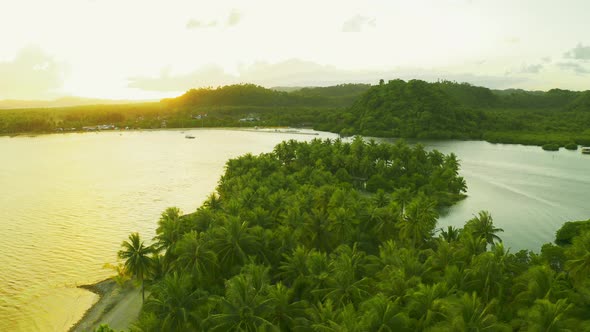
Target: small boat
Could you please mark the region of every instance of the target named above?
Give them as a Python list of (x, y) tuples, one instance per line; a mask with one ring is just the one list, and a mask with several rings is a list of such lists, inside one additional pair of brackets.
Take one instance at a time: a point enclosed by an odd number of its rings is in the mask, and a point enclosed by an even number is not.
[(590, 147), (582, 147), (581, 150), (582, 153), (585, 154), (590, 154)]
[(188, 134), (184, 136), (186, 137), (184, 138), (189, 139), (195, 139), (195, 136), (193, 136)]

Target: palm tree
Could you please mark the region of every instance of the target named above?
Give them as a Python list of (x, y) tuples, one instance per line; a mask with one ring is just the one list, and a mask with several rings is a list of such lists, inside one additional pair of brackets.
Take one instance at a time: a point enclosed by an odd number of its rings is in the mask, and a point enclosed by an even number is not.
[(300, 245), (289, 254), (283, 254), (284, 260), (280, 264), (279, 268), (280, 272), (278, 274), (285, 283), (291, 285), (299, 278), (306, 276), (309, 272), (307, 265), (308, 255), (309, 257), (309, 251), (303, 246)]
[(363, 312), (362, 322), (367, 331), (377, 331), (381, 332), (390, 331), (412, 331), (410, 328), (410, 320), (406, 313), (402, 311), (402, 309), (399, 304), (399, 299), (394, 302), (382, 294), (377, 294), (377, 295), (362, 303), (360, 307), (360, 312)]
[(564, 281), (549, 265), (541, 265), (531, 267), (524, 273), (517, 278), (514, 283), (513, 290), (518, 293), (515, 300), (527, 306), (532, 305), (535, 300), (544, 298), (549, 299), (562, 297), (566, 286), (563, 282)]
[(566, 270), (576, 283), (580, 283), (588, 279), (590, 272), (590, 231), (588, 231), (574, 238), (572, 246), (568, 249), (567, 254), (571, 259), (566, 262)]
[(166, 255), (169, 256), (172, 251), (174, 244), (179, 240), (182, 233), (180, 226), (181, 210), (175, 207), (171, 207), (166, 209), (162, 214), (158, 222), (158, 228), (156, 229), (155, 246), (158, 251), (166, 250)]
[(364, 271), (367, 260), (365, 253), (358, 250), (356, 243), (351, 247), (344, 245), (337, 248), (331, 256), (330, 276), (327, 280), (327, 288), (316, 290), (325, 295), (325, 298), (329, 298), (336, 304), (341, 306), (350, 303), (357, 304), (369, 294), (369, 288), (370, 280), (365, 275)]
[(257, 331), (263, 328), (270, 330), (279, 330), (270, 320), (273, 310), (273, 299), (263, 296), (268, 284), (258, 285), (262, 287), (255, 287), (250, 276), (243, 274), (239, 274), (228, 280), (226, 284), (226, 292), (224, 297), (218, 299), (218, 305), (220, 313), (209, 315), (206, 321), (211, 331)]
[(395, 190), (392, 196), (393, 196), (393, 200), (400, 206), (400, 217), (403, 217), (406, 211), (406, 206), (411, 202), (413, 194), (410, 188), (404, 187), (405, 188), (400, 188)]
[(448, 226), (446, 231), (445, 230), (441, 228), (441, 235), (440, 233), (441, 238), (445, 240), (447, 243), (451, 243), (457, 241), (458, 241), (461, 229), (456, 228), (452, 226)]
[(478, 215), (468, 221), (465, 226), (464, 229), (470, 232), (473, 236), (485, 239), (487, 248), (487, 244), (494, 246), (495, 241), (502, 242), (501, 238), (495, 233), (503, 232), (504, 230), (500, 228), (496, 228), (493, 224), (493, 220), (491, 214), (487, 211), (480, 211)]
[(125, 241), (120, 245), (124, 248), (118, 252), (118, 257), (125, 260), (124, 265), (127, 271), (133, 275), (141, 282), (142, 294), (142, 301), (145, 300), (144, 278), (146, 277), (150, 269), (152, 261), (149, 255), (154, 252), (153, 248), (150, 246), (145, 246), (138, 233), (136, 232), (129, 235), (129, 241)]
[(417, 330), (423, 330), (446, 318), (443, 309), (444, 307), (442, 299), (451, 294), (451, 291), (445, 282), (432, 285), (419, 284), (417, 290), (407, 296), (408, 306), (410, 317), (417, 319)]
[(192, 230), (191, 232), (184, 234), (181, 240), (176, 245), (175, 252), (178, 257), (174, 262), (177, 266), (177, 270), (184, 270), (191, 271), (200, 276), (212, 275), (218, 265), (217, 256), (209, 247), (207, 243), (203, 238), (203, 234)]
[(298, 320), (304, 319), (306, 303), (303, 301), (294, 301), (294, 291), (284, 285), (280, 282), (268, 288), (267, 298), (273, 303), (273, 310), (269, 319), (273, 324), (279, 327), (281, 331), (292, 331)]
[[(199, 307), (204, 306), (209, 302), (207, 293), (203, 290), (194, 288), (188, 275), (175, 273), (167, 275), (163, 281), (153, 286), (152, 292), (151, 296), (146, 303), (146, 309), (154, 312), (159, 319), (161, 325), (159, 328), (163, 331), (185, 331), (192, 330), (199, 328), (201, 315), (198, 314)], [(205, 308), (201, 314), (206, 314), (208, 310)]]
[(412, 247), (419, 247), (427, 239), (431, 237), (432, 233), (435, 228), (438, 216), (435, 202), (423, 196), (419, 196), (408, 205), (407, 210), (402, 220), (399, 224), (400, 234), (403, 240), (410, 241)]
[(535, 305), (531, 308), (527, 314), (528, 328), (529, 331), (563, 332), (568, 331), (573, 331), (569, 328), (580, 326), (579, 321), (571, 320), (567, 320), (567, 312), (573, 308), (573, 304), (568, 304), (568, 299), (559, 299), (554, 303), (546, 299), (539, 299), (535, 301)]
[(497, 318), (493, 313), (497, 301), (492, 300), (489, 304), (483, 304), (474, 291), (471, 295), (466, 293), (456, 301), (447, 307), (447, 314), (446, 312), (447, 321), (442, 323), (440, 327), (444, 330), (461, 331), (511, 331), (510, 327), (499, 322)]
[(240, 220), (239, 217), (229, 216), (223, 225), (215, 229), (212, 240), (212, 248), (217, 254), (219, 261), (225, 272), (231, 275), (237, 267), (245, 263), (250, 255), (256, 254), (260, 245), (258, 237), (252, 233), (252, 228), (248, 227), (248, 223)]

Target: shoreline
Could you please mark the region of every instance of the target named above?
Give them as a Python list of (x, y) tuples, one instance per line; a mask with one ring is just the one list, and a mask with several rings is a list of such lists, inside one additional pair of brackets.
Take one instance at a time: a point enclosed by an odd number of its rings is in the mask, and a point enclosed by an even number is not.
[[(108, 296), (112, 296), (112, 294), (117, 286), (115, 281), (110, 278), (106, 279), (93, 284), (78, 285), (77, 288), (84, 289), (93, 293), (97, 294), (99, 298), (91, 307), (87, 309), (79, 320), (68, 329), (68, 332), (72, 332), (77, 330), (83, 325), (87, 325), (95, 322), (88, 322), (91, 318), (93, 312), (97, 311), (97, 309), (101, 303), (105, 301)], [(98, 318), (100, 320), (104, 314), (103, 312)]]
[[(62, 134), (77, 134), (107, 132), (117, 132), (121, 133), (126, 132), (159, 131), (174, 131), (197, 130), (227, 130), (271, 133), (309, 135), (319, 135), (317, 133), (322, 132), (339, 134), (334, 132), (318, 130), (308, 127), (271, 126), (258, 128), (249, 126), (229, 127), (222, 126), (218, 127), (190, 127), (182, 128), (178, 127), (162, 128), (139, 128), (112, 130), (85, 131), (81, 130), (58, 132), (54, 131), (44, 132), (30, 132), (8, 133), (0, 133), (0, 137), (7, 137), (11, 138), (20, 137), (35, 137), (47, 135)], [(547, 143), (539, 142), (533, 142), (529, 140), (507, 139), (495, 139), (482, 137), (478, 138), (443, 138), (439, 139), (431, 138), (403, 137), (381, 137), (368, 135), (363, 137), (367, 138), (388, 139), (403, 139), (407, 141), (418, 140), (441, 141), (471, 141), (486, 142), (491, 144), (514, 145), (541, 147)], [(294, 130), (311, 130), (316, 133), (303, 132), (291, 132), (292, 128)], [(561, 151), (565, 144), (558, 143)], [(585, 147), (585, 144), (576, 144), (580, 147)], [(531, 133), (535, 135), (540, 133)]]
[(85, 289), (99, 295), (99, 300), (91, 306), (77, 322), (69, 328), (68, 332), (87, 331), (93, 331), (102, 324), (107, 324), (113, 329), (117, 331), (126, 330), (139, 318), (143, 304), (140, 288), (132, 286), (130, 282), (121, 287), (112, 279), (110, 278), (94, 284), (77, 286), (80, 288)]

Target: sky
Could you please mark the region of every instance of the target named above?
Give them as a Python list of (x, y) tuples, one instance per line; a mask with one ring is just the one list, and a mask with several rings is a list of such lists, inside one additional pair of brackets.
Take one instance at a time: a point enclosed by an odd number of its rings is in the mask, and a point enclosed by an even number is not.
[(444, 79), (501, 89), (512, 88), (543, 90), (553, 89), (590, 90), (590, 0), (407, 0), (310, 0), (165, 0), (0, 0), (0, 99), (50, 99), (68, 96), (119, 99), (155, 99), (176, 96), (191, 88), (208, 87), (239, 83), (255, 83), (266, 87), (281, 86), (320, 86), (359, 82), (376, 84), (380, 79), (423, 79), (429, 81)]

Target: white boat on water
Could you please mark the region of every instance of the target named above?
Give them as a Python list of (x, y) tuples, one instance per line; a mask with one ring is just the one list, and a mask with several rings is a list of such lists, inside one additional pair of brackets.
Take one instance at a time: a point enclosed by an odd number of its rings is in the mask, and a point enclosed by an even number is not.
[(590, 147), (582, 147), (581, 150), (582, 153), (585, 154), (590, 154)]
[(185, 135), (185, 138), (188, 139), (195, 139), (195, 136), (193, 136), (189, 134)]

